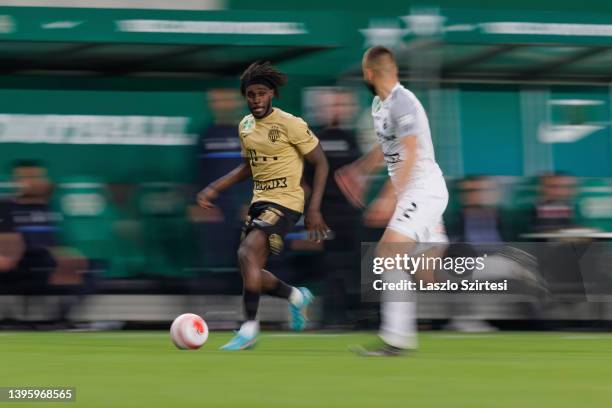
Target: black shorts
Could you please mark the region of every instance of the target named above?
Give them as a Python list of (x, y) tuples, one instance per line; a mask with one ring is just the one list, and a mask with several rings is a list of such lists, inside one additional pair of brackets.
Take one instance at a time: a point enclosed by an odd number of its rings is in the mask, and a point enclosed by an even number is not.
[(254, 229), (262, 230), (268, 236), (269, 248), (273, 254), (280, 254), (284, 245), (283, 240), (284, 236), (292, 230), (294, 226), (299, 220), (302, 214), (275, 203), (260, 201), (252, 204), (249, 209), (247, 218), (243, 226), (241, 240), (245, 238), (248, 233)]

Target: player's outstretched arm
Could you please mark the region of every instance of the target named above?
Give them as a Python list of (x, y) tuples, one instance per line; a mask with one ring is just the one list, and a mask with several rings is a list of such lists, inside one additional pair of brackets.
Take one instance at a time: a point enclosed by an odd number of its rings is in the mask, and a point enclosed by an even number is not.
[(327, 236), (329, 229), (322, 216), (320, 209), (326, 182), (329, 171), (329, 167), (327, 159), (319, 142), (313, 150), (303, 157), (314, 167), (314, 173), (312, 191), (310, 199), (310, 203), (305, 216), (305, 223), (311, 239), (319, 242)]
[(359, 208), (365, 207), (364, 197), (367, 185), (367, 176), (384, 163), (384, 157), (380, 145), (376, 144), (366, 155), (352, 163), (337, 170), (334, 175), (336, 183), (352, 206)]
[(214, 181), (198, 193), (197, 198), (197, 202), (200, 207), (207, 209), (214, 207), (213, 201), (218, 197), (220, 193), (232, 186), (247, 179), (252, 176), (250, 165), (246, 159), (243, 163), (224, 176)]
[(384, 165), (384, 156), (380, 144), (376, 143), (372, 149), (367, 153), (363, 156), (348, 166), (352, 166), (356, 170), (363, 175), (368, 175), (370, 174)]

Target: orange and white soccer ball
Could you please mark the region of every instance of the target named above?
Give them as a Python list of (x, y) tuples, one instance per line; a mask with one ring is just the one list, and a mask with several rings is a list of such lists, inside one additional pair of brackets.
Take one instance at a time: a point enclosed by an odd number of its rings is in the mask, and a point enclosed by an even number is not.
[(198, 349), (207, 341), (209, 333), (207, 324), (203, 318), (195, 314), (190, 313), (186, 313), (177, 317), (173, 322), (170, 329), (171, 338), (176, 347), (180, 349)]

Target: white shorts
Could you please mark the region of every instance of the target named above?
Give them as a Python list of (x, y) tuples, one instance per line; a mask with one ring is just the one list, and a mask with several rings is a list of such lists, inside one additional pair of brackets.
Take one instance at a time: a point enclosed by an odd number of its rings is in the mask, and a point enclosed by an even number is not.
[(404, 192), (398, 200), (395, 211), (387, 227), (418, 242), (448, 242), (443, 221), (443, 215), (448, 203), (448, 193), (445, 186), (443, 188), (439, 188), (434, 191), (429, 190), (413, 189)]

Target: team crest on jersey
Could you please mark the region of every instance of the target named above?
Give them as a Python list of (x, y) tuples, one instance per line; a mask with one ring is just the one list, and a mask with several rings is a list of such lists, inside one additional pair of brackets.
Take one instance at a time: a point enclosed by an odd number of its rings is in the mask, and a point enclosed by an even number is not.
[(374, 113), (379, 112), (382, 106), (382, 101), (381, 103), (380, 99), (376, 99), (372, 108), (372, 109)]
[(275, 143), (280, 137), (281, 133), (279, 128), (275, 125), (273, 125), (268, 134), (268, 140), (269, 138), (270, 142)]
[(254, 126), (255, 122), (253, 118), (252, 117), (248, 117), (243, 124), (242, 130), (246, 132), (252, 130)]

